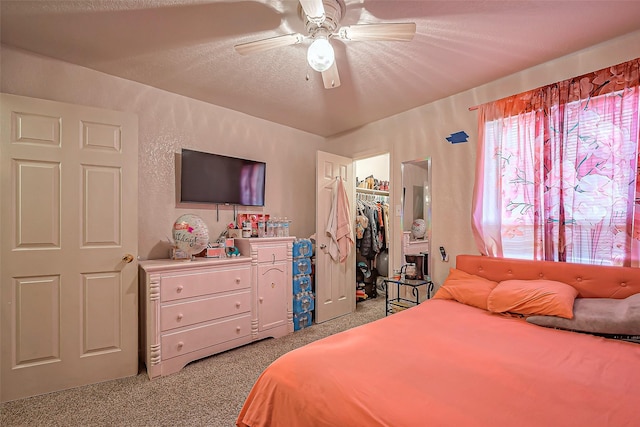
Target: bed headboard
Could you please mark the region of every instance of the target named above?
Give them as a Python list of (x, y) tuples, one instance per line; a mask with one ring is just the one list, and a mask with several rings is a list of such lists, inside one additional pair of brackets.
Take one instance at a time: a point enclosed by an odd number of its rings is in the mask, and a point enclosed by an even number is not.
[(523, 279), (527, 280), (540, 279), (557, 280), (571, 285), (577, 289), (580, 297), (586, 297), (625, 298), (633, 294), (640, 293), (640, 268), (592, 265), (547, 261), (534, 261), (471, 255), (457, 255), (456, 260), (456, 269), (495, 281), (499, 281), (511, 279)]

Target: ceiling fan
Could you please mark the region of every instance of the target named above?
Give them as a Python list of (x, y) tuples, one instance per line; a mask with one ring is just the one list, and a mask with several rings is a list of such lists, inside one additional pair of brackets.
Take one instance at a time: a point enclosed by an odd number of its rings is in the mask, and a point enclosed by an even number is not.
[(328, 89), (340, 86), (340, 80), (333, 49), (329, 40), (336, 39), (351, 41), (369, 41), (373, 40), (394, 41), (411, 41), (416, 31), (416, 23), (389, 23), (361, 24), (339, 27), (339, 23), (346, 10), (344, 0), (300, 0), (299, 13), (308, 34), (293, 33), (239, 44), (235, 45), (236, 51), (243, 55), (269, 50), (275, 48), (301, 43), (306, 40), (313, 40), (307, 51), (307, 61), (312, 68), (322, 74), (324, 87)]

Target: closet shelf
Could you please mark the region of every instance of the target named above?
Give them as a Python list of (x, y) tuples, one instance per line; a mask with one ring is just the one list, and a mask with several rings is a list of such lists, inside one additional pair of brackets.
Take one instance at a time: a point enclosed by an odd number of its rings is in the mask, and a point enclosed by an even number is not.
[(389, 191), (376, 190), (356, 187), (356, 191), (357, 193), (370, 194), (385, 196), (389, 196)]

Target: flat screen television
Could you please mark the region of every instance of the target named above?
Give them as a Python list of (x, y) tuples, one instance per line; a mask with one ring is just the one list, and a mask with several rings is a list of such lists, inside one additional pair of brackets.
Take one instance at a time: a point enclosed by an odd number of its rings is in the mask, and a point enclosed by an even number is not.
[(247, 206), (264, 206), (266, 163), (257, 161), (208, 153), (186, 149), (182, 149), (180, 164), (180, 202), (187, 203), (229, 204)]

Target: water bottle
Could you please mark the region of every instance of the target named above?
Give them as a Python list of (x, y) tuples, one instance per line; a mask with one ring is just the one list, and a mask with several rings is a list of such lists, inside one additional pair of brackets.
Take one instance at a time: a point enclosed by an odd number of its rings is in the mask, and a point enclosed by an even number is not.
[(289, 221), (286, 216), (282, 222), (283, 233), (283, 237), (289, 237), (290, 233), (290, 221)]
[(267, 222), (267, 234), (266, 232), (267, 237), (275, 237), (275, 226), (274, 221), (273, 219), (269, 219)]
[(250, 238), (252, 233), (252, 226), (251, 221), (244, 221), (243, 224), (242, 233), (242, 237), (245, 238)]

